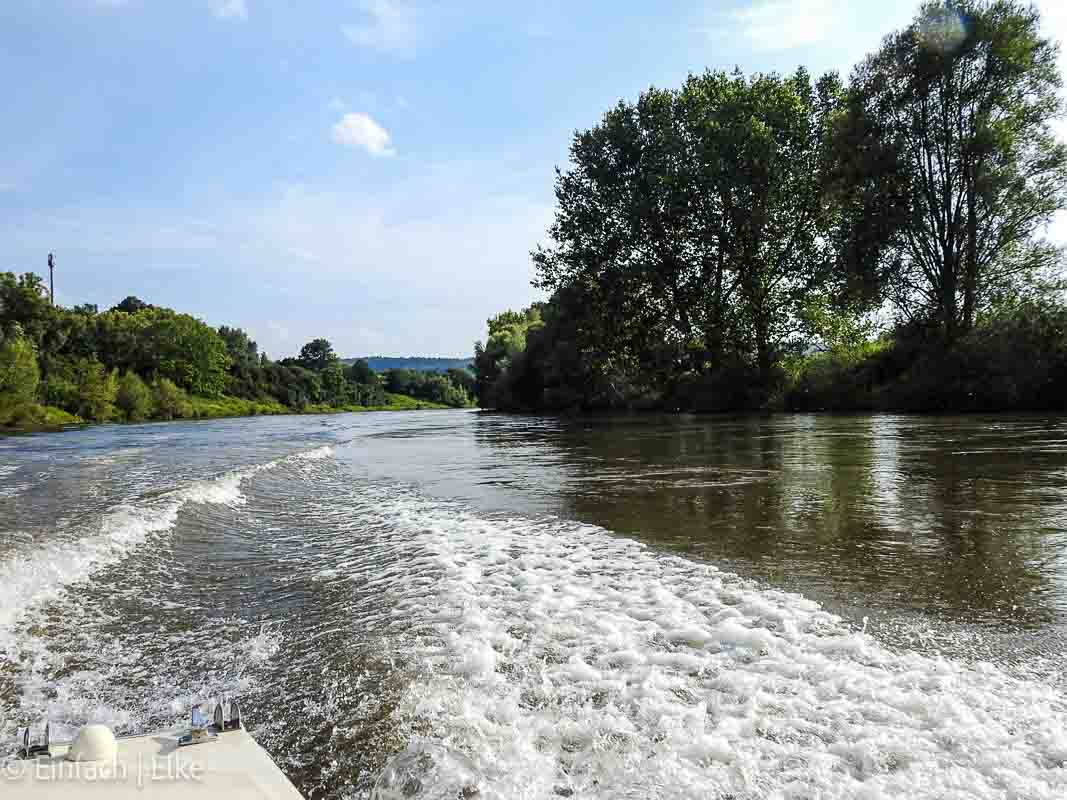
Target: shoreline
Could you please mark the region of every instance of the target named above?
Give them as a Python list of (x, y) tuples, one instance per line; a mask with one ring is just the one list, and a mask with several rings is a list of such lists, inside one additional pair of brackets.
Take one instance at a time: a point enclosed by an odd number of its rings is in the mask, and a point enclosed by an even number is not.
[[(50, 406), (39, 406), (41, 414), (47, 419), (56, 419), (51, 423), (20, 425), (0, 425), (0, 436), (58, 432), (107, 425), (138, 425), (177, 422), (195, 422), (222, 419), (253, 418), (263, 416), (303, 416), (351, 413), (416, 411), (429, 410), (456, 410), (449, 406), (416, 399), (409, 396), (389, 393), (391, 404), (376, 406), (347, 405), (335, 407), (322, 404), (309, 405), (302, 410), (276, 404), (259, 403), (226, 397), (216, 400), (194, 397), (194, 413), (189, 416), (167, 419), (89, 421)], [(212, 413), (235, 400), (241, 403), (249, 403), (254, 410), (250, 413)]]

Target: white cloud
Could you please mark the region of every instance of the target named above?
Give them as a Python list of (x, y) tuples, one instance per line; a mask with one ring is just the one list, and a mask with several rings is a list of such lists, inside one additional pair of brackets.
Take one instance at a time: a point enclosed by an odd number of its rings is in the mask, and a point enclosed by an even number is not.
[(363, 113), (347, 113), (332, 127), (332, 137), (334, 141), (347, 147), (362, 148), (372, 155), (379, 157), (394, 155), (396, 151), (391, 145), (391, 138), (389, 132), (369, 116)]
[(248, 18), (248, 12), (245, 0), (214, 0), (213, 12), (218, 19), (237, 19), (244, 20)]
[(342, 26), (342, 32), (353, 45), (400, 57), (414, 57), (417, 43), (416, 15), (414, 8), (405, 4), (399, 0), (360, 0), (359, 4), (367, 18), (363, 23)]
[(836, 0), (760, 0), (747, 7), (733, 12), (733, 19), (742, 26), (742, 35), (755, 47), (761, 50), (786, 50), (816, 44), (830, 38), (840, 19), (842, 9)]

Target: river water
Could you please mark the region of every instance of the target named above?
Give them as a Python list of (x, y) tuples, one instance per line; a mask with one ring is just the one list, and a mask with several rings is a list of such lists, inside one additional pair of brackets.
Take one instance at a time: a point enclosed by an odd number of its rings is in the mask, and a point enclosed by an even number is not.
[(364, 798), (386, 759), (413, 742), (441, 743), (468, 756), (485, 776), (489, 796), (503, 798), (1062, 798), (1067, 796), (1067, 417), (934, 418), (893, 416), (663, 417), (563, 420), (435, 411), (104, 427), (0, 439), (0, 756), (13, 751), (18, 726), (48, 718), (60, 732), (97, 720), (129, 734), (176, 725), (195, 703), (239, 695), (250, 729), (309, 798)]

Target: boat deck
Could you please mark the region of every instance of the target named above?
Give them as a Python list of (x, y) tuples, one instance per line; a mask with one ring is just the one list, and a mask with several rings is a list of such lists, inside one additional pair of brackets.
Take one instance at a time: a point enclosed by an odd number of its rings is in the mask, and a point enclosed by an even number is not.
[(132, 800), (136, 798), (193, 798), (229, 800), (302, 800), (299, 793), (271, 758), (243, 728), (221, 733), (212, 741), (185, 747), (178, 747), (178, 738), (185, 730), (118, 739), (118, 757), (113, 761), (91, 763), (67, 761), (65, 757), (69, 744), (53, 744), (47, 756), (0, 765), (0, 795), (6, 800), (80, 800), (86, 798), (107, 798), (111, 800)]

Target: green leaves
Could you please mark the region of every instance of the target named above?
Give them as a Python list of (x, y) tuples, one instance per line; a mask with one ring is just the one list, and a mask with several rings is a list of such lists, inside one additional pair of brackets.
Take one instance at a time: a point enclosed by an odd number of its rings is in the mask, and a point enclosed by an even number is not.
[(125, 420), (131, 422), (138, 422), (148, 419), (153, 412), (151, 391), (142, 379), (135, 373), (127, 371), (118, 379), (114, 404), (121, 412)]
[(806, 70), (790, 76), (710, 73), (690, 77), (678, 91), (648, 89), (635, 104), (619, 103), (595, 128), (576, 134), (571, 150), (573, 168), (557, 175), (558, 210), (549, 233), (556, 245), (532, 253), (540, 287), (554, 291), (574, 287), (581, 292), (598, 324), (586, 326), (583, 345), (610, 353), (614, 362), (661, 383), (686, 370), (703, 370), (735, 354), (769, 370), (777, 349), (793, 334), (797, 301), (809, 287), (825, 280), (831, 262), (827, 232), (830, 222), (823, 189), (824, 138), (841, 91), (836, 76), (826, 76), (814, 87)]
[(318, 338), (304, 345), (300, 352), (299, 361), (305, 368), (320, 371), (336, 361), (337, 357), (330, 342), (323, 338)]
[(35, 349), (32, 344), (21, 332), (20, 328), (0, 340), (0, 407), (10, 407), (24, 403), (35, 402), (40, 376)]
[(997, 297), (1024, 285), (1032, 275), (1057, 263), (1059, 256), (1041, 241), (1042, 231), (1054, 213), (1067, 206), (1067, 150), (1053, 138), (1050, 123), (1061, 111), (1055, 45), (1041, 34), (1039, 12), (1013, 0), (951, 0), (925, 5), (913, 25), (893, 35), (854, 71), (846, 116), (835, 123), (836, 188), (842, 211), (837, 237), (846, 282), (865, 287), (871, 296), (889, 296), (905, 319), (934, 321), (949, 341), (971, 328), (984, 308)]

